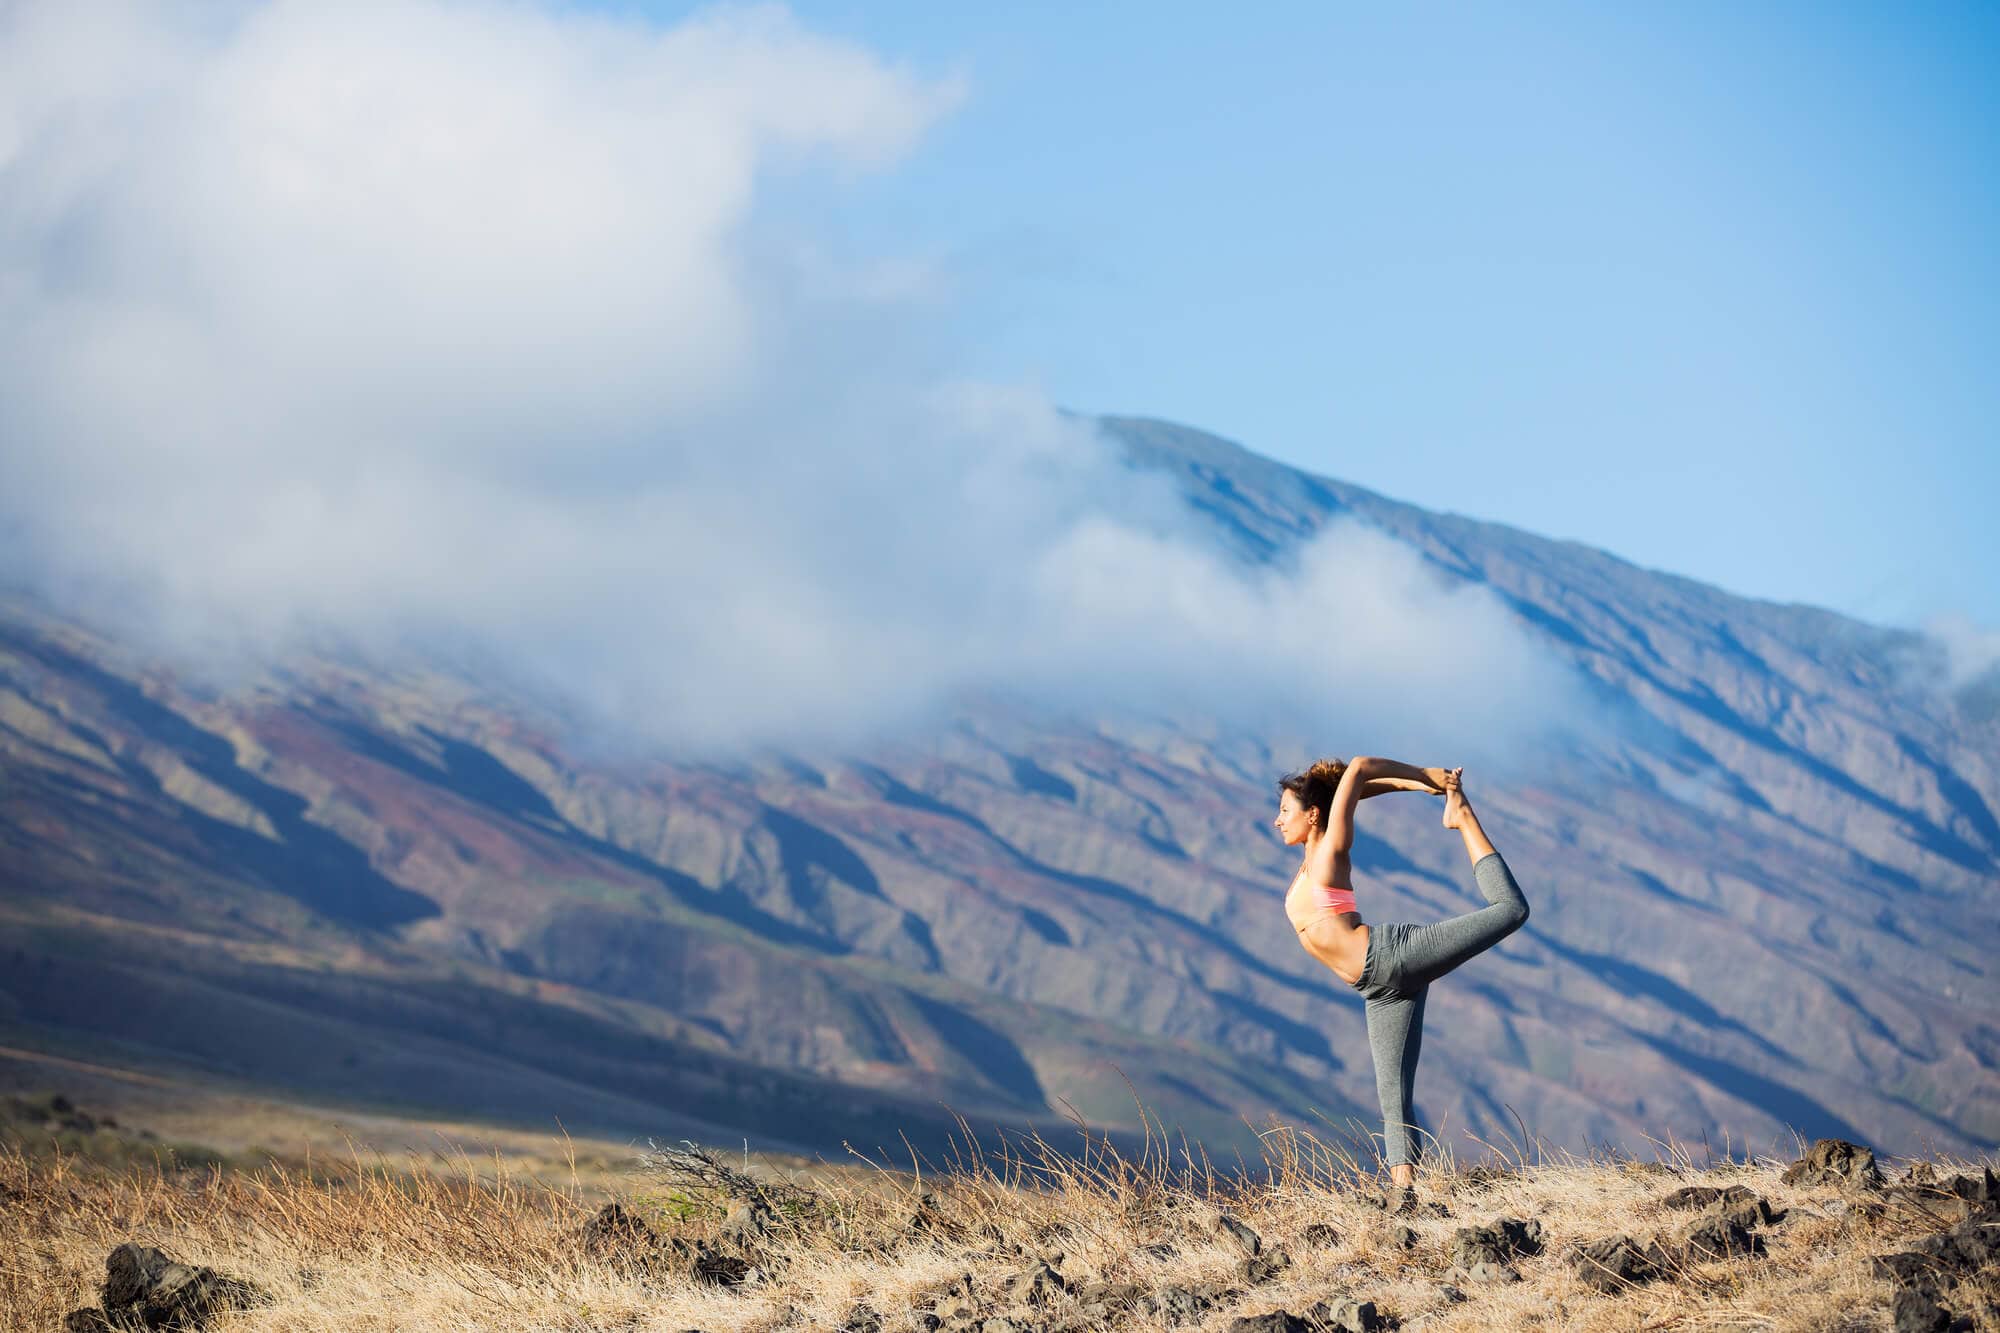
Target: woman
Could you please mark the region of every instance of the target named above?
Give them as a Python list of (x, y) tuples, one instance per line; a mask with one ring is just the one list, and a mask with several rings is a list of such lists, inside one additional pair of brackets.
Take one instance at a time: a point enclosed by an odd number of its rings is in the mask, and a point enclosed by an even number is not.
[[(1410, 1118), (1414, 1075), (1420, 1049), (1424, 1008), (1429, 983), (1513, 933), (1528, 919), (1529, 907), (1501, 857), (1486, 837), (1461, 787), (1461, 770), (1425, 769), (1363, 755), (1348, 762), (1324, 761), (1282, 779), (1276, 827), (1287, 846), (1304, 844), (1305, 856), (1286, 896), (1286, 909), (1307, 952), (1362, 994), (1385, 1129), (1385, 1155), (1394, 1186), (1406, 1190), (1414, 1183), (1416, 1154)], [(1443, 826), (1460, 832), (1487, 908), (1429, 925), (1385, 923), (1373, 928), (1363, 923), (1354, 903), (1350, 864), (1356, 802), (1392, 790), (1416, 790), (1446, 795)]]

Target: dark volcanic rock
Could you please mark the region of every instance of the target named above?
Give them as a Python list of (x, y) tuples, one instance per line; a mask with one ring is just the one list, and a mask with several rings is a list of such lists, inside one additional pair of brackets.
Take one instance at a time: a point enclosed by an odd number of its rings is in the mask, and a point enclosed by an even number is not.
[(1259, 1255), (1245, 1257), (1238, 1269), (1237, 1277), (1253, 1286), (1273, 1279), (1292, 1265), (1292, 1259), (1288, 1252), (1279, 1247)]
[(1236, 1317), (1226, 1327), (1228, 1333), (1310, 1333), (1310, 1326), (1300, 1317), (1284, 1311), (1279, 1311), (1255, 1315)]
[(2000, 1273), (2000, 1204), (1983, 1204), (1964, 1220), (1946, 1230), (1919, 1239), (1909, 1251), (1874, 1257), (1872, 1267), (1875, 1276), (1892, 1281), (1898, 1289), (1895, 1307), (1897, 1329), (1935, 1330), (1962, 1326), (1943, 1305), (1944, 1295), (1967, 1281)]
[(585, 1251), (593, 1257), (607, 1259), (645, 1258), (658, 1247), (658, 1238), (646, 1222), (614, 1202), (605, 1205), (580, 1229), (579, 1238)]
[(214, 1314), (269, 1304), (269, 1295), (253, 1283), (219, 1274), (212, 1269), (178, 1263), (160, 1250), (128, 1243), (111, 1251), (106, 1260), (107, 1274), (103, 1292), (103, 1316), (109, 1324), (157, 1329), (200, 1329)]
[(1952, 1312), (1940, 1305), (1926, 1293), (1909, 1289), (1897, 1291), (1892, 1309), (1895, 1333), (1945, 1333), (1952, 1325)]
[(1391, 1321), (1380, 1313), (1373, 1302), (1341, 1298), (1317, 1302), (1304, 1312), (1304, 1323), (1314, 1333), (1375, 1333), (1391, 1327)]
[(1153, 1309), (1168, 1325), (1178, 1325), (1197, 1321), (1216, 1306), (1241, 1295), (1241, 1291), (1212, 1283), (1189, 1285), (1172, 1285), (1160, 1288), (1153, 1295)]
[(1235, 1318), (1226, 1327), (1228, 1333), (1378, 1333), (1390, 1326), (1371, 1302), (1341, 1299), (1317, 1302), (1302, 1313), (1278, 1311)]
[(1017, 1273), (1006, 1281), (1003, 1289), (1008, 1299), (1021, 1304), (1046, 1304), (1054, 1301), (1067, 1292), (1068, 1284), (1061, 1274), (1046, 1263), (1037, 1263)]
[(87, 1307), (70, 1311), (64, 1318), (61, 1327), (63, 1333), (119, 1333), (118, 1327), (108, 1320), (103, 1310), (96, 1307)]
[(1149, 1289), (1140, 1283), (1090, 1282), (1076, 1289), (1073, 1293), (1085, 1315), (1103, 1322), (1143, 1301)]
[(1786, 1185), (1808, 1185), (1827, 1184), (1879, 1188), (1884, 1182), (1872, 1149), (1840, 1139), (1824, 1138), (1814, 1142), (1806, 1155), (1787, 1166), (1780, 1178)]
[(1511, 1283), (1522, 1281), (1520, 1273), (1511, 1265), (1489, 1261), (1482, 1261), (1467, 1267), (1454, 1264), (1444, 1275), (1447, 1282)]
[(1421, 1241), (1421, 1235), (1408, 1225), (1397, 1225), (1388, 1231), (1388, 1238), (1391, 1244), (1398, 1248), (1407, 1250), (1415, 1248)]
[(738, 1200), (731, 1205), (721, 1229), (722, 1238), (747, 1250), (760, 1247), (768, 1238), (776, 1216), (771, 1209), (759, 1200)]
[(1323, 1248), (1339, 1243), (1340, 1231), (1330, 1223), (1316, 1222), (1307, 1226), (1301, 1234), (1301, 1243), (1314, 1248)]
[(1927, 1287), (1948, 1285), (1952, 1282), (1951, 1267), (1936, 1254), (1919, 1251), (1908, 1251), (1876, 1256), (1872, 1259), (1871, 1269), (1875, 1277), (1893, 1282), (1899, 1287)]
[(1690, 1259), (1702, 1261), (1720, 1259), (1738, 1255), (1760, 1255), (1765, 1251), (1762, 1237), (1748, 1231), (1736, 1221), (1720, 1215), (1709, 1215), (1700, 1219), (1682, 1234), (1680, 1241)]
[(1481, 1262), (1502, 1265), (1517, 1257), (1538, 1255), (1543, 1249), (1543, 1229), (1539, 1221), (1508, 1218), (1501, 1218), (1484, 1225), (1464, 1228), (1453, 1233), (1447, 1244), (1447, 1252), (1453, 1263), (1469, 1270)]
[(880, 1333), (882, 1326), (881, 1316), (870, 1306), (864, 1302), (856, 1305), (848, 1314), (839, 1327), (838, 1333)]
[(1629, 1236), (1620, 1234), (1607, 1237), (1575, 1247), (1570, 1260), (1585, 1284), (1608, 1294), (1616, 1294), (1632, 1285), (1653, 1281), (1665, 1275), (1670, 1269), (1670, 1259), (1656, 1243), (1641, 1246)]
[(1659, 1202), (1665, 1208), (1697, 1211), (1706, 1209), (1731, 1196), (1745, 1199), (1755, 1197), (1746, 1187), (1734, 1186), (1723, 1189), (1705, 1186), (1690, 1186), (1676, 1190), (1661, 1198)]
[(717, 1286), (735, 1286), (743, 1283), (752, 1270), (752, 1264), (742, 1255), (731, 1253), (705, 1242), (674, 1238), (664, 1248), (661, 1259), (668, 1268), (696, 1282)]
[(1262, 1240), (1257, 1232), (1233, 1216), (1225, 1213), (1218, 1219), (1216, 1232), (1246, 1256), (1256, 1256), (1261, 1252)]

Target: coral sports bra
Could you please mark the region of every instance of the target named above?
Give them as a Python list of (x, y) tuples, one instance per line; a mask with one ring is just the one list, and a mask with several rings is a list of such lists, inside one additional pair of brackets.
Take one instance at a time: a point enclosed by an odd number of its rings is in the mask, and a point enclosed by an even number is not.
[(1302, 932), (1314, 923), (1329, 915), (1358, 912), (1353, 891), (1312, 884), (1296, 884), (1287, 894), (1285, 902), (1287, 914), (1298, 931)]

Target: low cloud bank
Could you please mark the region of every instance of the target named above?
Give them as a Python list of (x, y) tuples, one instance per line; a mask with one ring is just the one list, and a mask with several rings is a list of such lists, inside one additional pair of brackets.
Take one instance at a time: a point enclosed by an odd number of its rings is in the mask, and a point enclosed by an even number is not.
[(966, 91), (803, 29), (782, 9), (715, 10), (670, 27), (495, 2), (168, 10), (147, 4), (17, 6), (0, 21), (0, 557), (34, 586), (215, 676), (329, 641), (386, 662), (466, 654), (640, 742), (716, 752), (746, 745), (847, 745), (936, 716), (969, 690), (1009, 689), (1067, 706), (1187, 710), (1299, 734), (1334, 727), (1361, 748), (1427, 744), (1476, 730), (1499, 746), (1555, 726), (1577, 697), (1571, 680), (1484, 591), (1445, 585), (1408, 550), (1358, 525), (1335, 525), (1281, 566), (1250, 569), (1225, 556), (1163, 482), (1132, 472), (1094, 431), (1022, 388), (941, 381), (925, 371), (928, 314), (949, 297), (948, 276), (907, 261), (844, 261), (757, 212), (758, 181), (785, 172), (806, 198), (891, 167)]

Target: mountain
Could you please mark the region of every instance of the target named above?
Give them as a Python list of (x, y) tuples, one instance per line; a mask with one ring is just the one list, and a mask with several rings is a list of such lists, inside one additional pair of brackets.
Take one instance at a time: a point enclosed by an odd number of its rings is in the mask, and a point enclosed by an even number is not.
[[(970, 704), (930, 734), (853, 757), (780, 756), (729, 764), (587, 758), (536, 708), (441, 670), (391, 673), (333, 659), (299, 660), (228, 692), (188, 683), (22, 590), (0, 605), (0, 1041), (226, 1071), (302, 1092), (535, 1123), (814, 1148), (940, 1143), (967, 1123), (1144, 1132), (1138, 1108), (1225, 1158), (1273, 1114), (1337, 1139), (1380, 1127), (1358, 998), (1297, 949), (1277, 901), (1295, 860), (1266, 831), (1279, 766), (1268, 743), (1201, 722), (1059, 717), (997, 699)], [(1337, 516), (1364, 523), (1412, 549), (1444, 580), (1489, 588), (1531, 638), (1576, 672), (1616, 727), (1558, 774), (1494, 789), (1480, 804), (1535, 906), (1531, 924), (1432, 994), (1417, 1098), (1421, 1119), (1461, 1156), (1518, 1128), (1573, 1151), (1667, 1135), (1787, 1151), (1787, 1130), (1860, 1139), (1886, 1152), (1991, 1150), (2000, 1140), (2000, 731), (1989, 682), (1950, 694), (1923, 639), (1810, 608), (1753, 601), (1571, 544), (1400, 503), (1163, 422), (1104, 419), (1133, 467), (1172, 479), (1220, 549), (1241, 561), (1279, 565)], [(1357, 863), (1369, 919), (1431, 920), (1478, 905), (1460, 850), (1438, 832), (1433, 801), (1371, 801)]]

